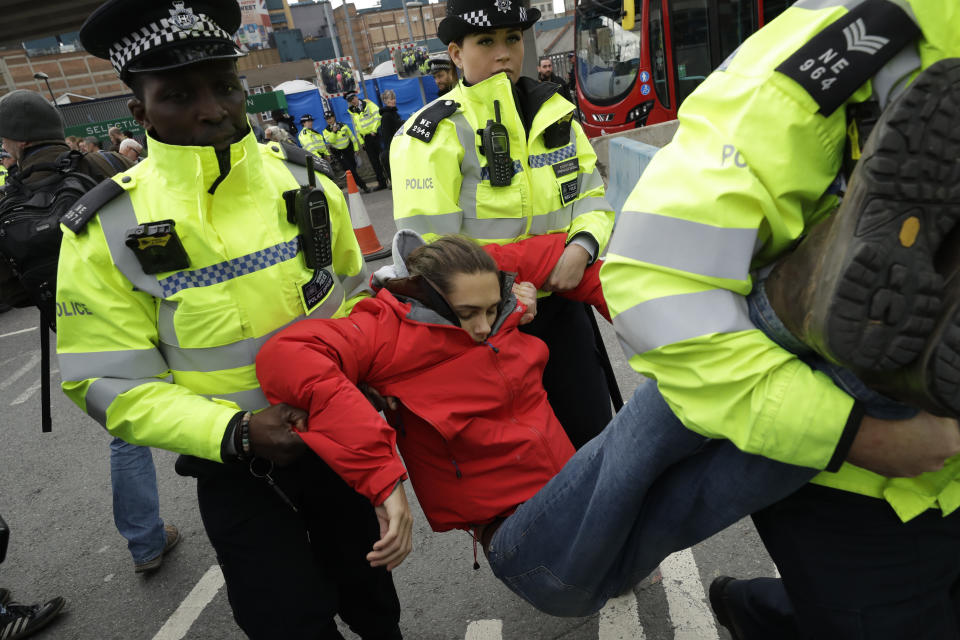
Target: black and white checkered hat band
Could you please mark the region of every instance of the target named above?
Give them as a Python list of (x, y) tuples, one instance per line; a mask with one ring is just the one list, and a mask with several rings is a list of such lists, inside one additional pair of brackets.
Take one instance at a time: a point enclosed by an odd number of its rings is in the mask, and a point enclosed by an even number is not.
[(470, 24), (477, 27), (492, 27), (492, 25), (488, 15), (484, 10), (476, 10), (460, 15), (459, 17)]
[(161, 45), (184, 40), (204, 38), (232, 41), (232, 36), (225, 31), (203, 13), (197, 13), (195, 22), (192, 27), (184, 28), (176, 24), (171, 19), (161, 18), (159, 22), (153, 22), (126, 36), (112, 46), (109, 54), (111, 63), (118, 73), (132, 60)]
[(520, 21), (522, 22), (526, 22), (527, 18), (527, 12), (525, 7), (521, 6), (519, 7), (519, 11)]

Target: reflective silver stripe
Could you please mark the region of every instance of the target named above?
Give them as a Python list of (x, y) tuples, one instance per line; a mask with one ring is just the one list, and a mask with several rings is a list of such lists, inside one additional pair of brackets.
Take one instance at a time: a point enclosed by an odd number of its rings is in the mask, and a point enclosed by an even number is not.
[(725, 289), (716, 289), (707, 291), (656, 298), (639, 304), (617, 315), (612, 321), (620, 338), (626, 342), (635, 353), (643, 353), (662, 346), (714, 333), (728, 333), (756, 329), (749, 317), (745, 298)]
[(269, 403), (265, 396), (260, 388), (224, 394), (203, 394), (203, 397), (210, 399), (216, 398), (231, 401), (235, 403), (244, 411), (257, 411), (268, 407)]
[(157, 349), (151, 349), (78, 353), (57, 353), (62, 379), (77, 381), (105, 377), (131, 379), (144, 378), (164, 374), (168, 371), (168, 366)]
[[(481, 179), (481, 171), (476, 142), (476, 135), (463, 113), (457, 112), (450, 119), (455, 126), (458, 138), (464, 152), (461, 162), (461, 184), (458, 204), (463, 213), (463, 218), (477, 218), (477, 212), (476, 191)], [(458, 231), (448, 231), (448, 233), (456, 233)]]
[(577, 200), (572, 203), (573, 213), (573, 219), (586, 213), (597, 211), (613, 211), (612, 207), (604, 197), (593, 196), (589, 197), (584, 197)]
[[(254, 364), (256, 356), (263, 344), (284, 327), (281, 327), (260, 337), (241, 340), (230, 344), (214, 347), (186, 348), (160, 343), (159, 349), (170, 369), (180, 372), (214, 372), (234, 369)], [(334, 286), (323, 302), (310, 312), (309, 318), (326, 318), (332, 316), (343, 302), (343, 289), (338, 277), (334, 276)], [(285, 327), (299, 319), (298, 317)]]
[(342, 278), (342, 284), (345, 291), (344, 299), (349, 299), (359, 294), (365, 290), (370, 290), (369, 281), (369, 275), (364, 265), (359, 274), (352, 276), (347, 276)]
[(145, 274), (134, 254), (125, 244), (127, 231), (136, 227), (138, 223), (129, 194), (125, 193), (101, 207), (98, 218), (114, 263), (120, 272), (139, 290), (158, 298), (163, 298), (162, 288), (155, 276)]
[(616, 230), (611, 238), (609, 251), (621, 256), (681, 271), (710, 277), (737, 280), (746, 280), (757, 237), (757, 229), (729, 229), (647, 213), (624, 211), (618, 221)]
[(555, 210), (546, 214), (536, 215), (532, 217), (529, 233), (535, 235), (541, 235), (546, 233), (551, 230), (564, 229), (568, 227), (572, 219), (572, 205), (568, 205), (560, 209)]
[(902, 49), (877, 72), (873, 79), (873, 97), (877, 100), (880, 107), (884, 108), (905, 89), (909, 74), (921, 67), (921, 61), (916, 47), (909, 45)]
[(408, 229), (416, 232), (421, 235), (429, 233), (440, 235), (459, 233), (461, 229), (461, 222), (464, 214), (458, 212), (453, 213), (432, 215), (428, 214), (420, 214), (396, 219), (396, 225), (398, 229)]
[(164, 378), (121, 379), (111, 378), (100, 378), (91, 383), (87, 390), (85, 397), (86, 413), (105, 428), (107, 420), (106, 413), (109, 407), (119, 395), (141, 385), (157, 383), (172, 383), (172, 377), (168, 376)]
[(170, 345), (179, 346), (179, 341), (176, 332), (174, 322), (174, 316), (179, 305), (179, 303), (165, 300), (161, 300), (158, 310), (157, 321), (158, 337), (161, 342)]
[(464, 218), (462, 225), (462, 233), (478, 240), (493, 240), (513, 238), (523, 234), (526, 228), (526, 218), (496, 218), (486, 219)]
[(605, 186), (603, 179), (598, 169), (595, 168), (590, 174), (581, 174), (580, 193), (586, 193), (598, 188), (604, 188)]

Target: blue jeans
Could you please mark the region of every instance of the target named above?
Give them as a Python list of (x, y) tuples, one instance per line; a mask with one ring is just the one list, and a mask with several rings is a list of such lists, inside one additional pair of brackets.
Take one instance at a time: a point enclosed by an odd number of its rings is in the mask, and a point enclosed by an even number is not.
[[(550, 482), (502, 523), (490, 542), (488, 557), (493, 573), (517, 594), (545, 613), (560, 616), (584, 616), (600, 610), (606, 601), (636, 584), (671, 553), (694, 545), (748, 515), (791, 495), (820, 471), (790, 465), (740, 451), (727, 440), (709, 440), (683, 427), (651, 381), (640, 384), (633, 396), (602, 433), (577, 452)], [(867, 412), (879, 418), (908, 418), (917, 411), (870, 390), (850, 372), (816, 357), (786, 330), (769, 305), (761, 280), (747, 301), (753, 323), (774, 340), (832, 377), (836, 383), (864, 403)]]
[(128, 548), (135, 563), (142, 563), (153, 559), (161, 554), (166, 541), (163, 521), (159, 515), (159, 501), (155, 470), (151, 449), (130, 444), (118, 438), (113, 438), (110, 444), (110, 458), (114, 521), (119, 532), (128, 542)]
[(807, 483), (818, 471), (743, 453), (727, 440), (709, 440), (685, 428), (666, 404), (653, 382), (644, 382), (601, 434), (576, 453), (553, 479), (502, 523), (490, 542), (488, 557), (493, 573), (512, 590), (540, 610), (555, 616), (583, 616), (598, 611), (608, 599), (620, 594), (654, 570), (667, 555), (690, 546), (718, 532), (747, 515), (786, 496)]

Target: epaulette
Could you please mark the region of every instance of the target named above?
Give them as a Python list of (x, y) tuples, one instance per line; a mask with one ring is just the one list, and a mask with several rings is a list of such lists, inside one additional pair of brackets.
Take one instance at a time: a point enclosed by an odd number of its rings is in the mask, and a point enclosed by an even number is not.
[(112, 179), (106, 179), (78, 199), (61, 219), (61, 223), (76, 234), (80, 233), (92, 217), (106, 204), (125, 192), (123, 188)]
[(287, 143), (270, 142), (266, 144), (272, 154), (288, 162), (305, 168), (307, 164), (307, 157), (312, 155), (314, 160), (314, 167), (315, 171), (323, 174), (332, 180), (335, 179), (333, 171), (328, 161), (315, 155), (309, 153), (300, 147)]
[(909, 13), (889, 0), (866, 0), (826, 27), (778, 66), (775, 70), (798, 82), (816, 102), (822, 115), (829, 116), (838, 108), (904, 47), (919, 37), (920, 29)]
[(431, 141), (436, 130), (442, 120), (454, 114), (461, 105), (452, 100), (438, 100), (421, 111), (415, 118), (415, 122), (406, 128), (406, 134), (427, 143)]

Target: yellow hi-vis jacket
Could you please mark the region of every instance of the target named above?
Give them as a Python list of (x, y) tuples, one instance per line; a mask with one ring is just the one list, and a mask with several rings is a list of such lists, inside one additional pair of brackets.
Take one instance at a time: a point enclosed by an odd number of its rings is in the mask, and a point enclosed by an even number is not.
[(342, 123), (336, 123), (340, 125), (336, 133), (327, 128), (322, 131), (323, 138), (329, 148), (340, 150), (344, 150), (352, 145), (354, 153), (359, 150), (357, 140), (349, 126)]
[(8, 171), (5, 166), (0, 165), (0, 187), (4, 186), (5, 184), (8, 173)]
[[(673, 411), (687, 427), (705, 436), (731, 439), (741, 450), (793, 464), (825, 470), (835, 453), (855, 401), (826, 377), (771, 341), (749, 319), (744, 298), (752, 289), (751, 270), (768, 264), (788, 251), (802, 234), (836, 207), (838, 198), (826, 192), (841, 168), (847, 129), (847, 105), (876, 97), (884, 105), (920, 70), (941, 59), (960, 56), (960, 5), (954, 0), (913, 0), (898, 3), (920, 27), (923, 37), (907, 46), (837, 109), (824, 117), (813, 94), (776, 68), (861, 3), (854, 0), (801, 0), (749, 39), (685, 101), (679, 112), (680, 126), (672, 142), (657, 153), (626, 202), (601, 273), (604, 294), (633, 369), (654, 379)], [(835, 459), (837, 473), (821, 472), (813, 482), (887, 500), (904, 522), (934, 506), (949, 514), (960, 505), (960, 459), (950, 459), (943, 470), (913, 478), (889, 479)], [(836, 25), (836, 49), (820, 53), (830, 63), (798, 61), (795, 72), (808, 72), (828, 96), (831, 79), (854, 68), (845, 60), (854, 41), (846, 44)], [(868, 53), (884, 40), (876, 38), (858, 47)]]
[(381, 117), (377, 105), (369, 100), (361, 100), (361, 109), (359, 113), (350, 108), (349, 110), (356, 132), (357, 137), (361, 139), (367, 135), (375, 133), (380, 129)]
[[(239, 410), (255, 411), (269, 406), (255, 375), (254, 359), (261, 345), (277, 330), (303, 317), (322, 318), (345, 316), (367, 288), (367, 274), (342, 193), (333, 182), (318, 174), (317, 179), (329, 202), (332, 231), (333, 266), (320, 272), (315, 282), (299, 251), (297, 226), (288, 222), (282, 193), (307, 183), (305, 168), (284, 161), (285, 153), (280, 144), (258, 145), (252, 133), (230, 147), (230, 172), (222, 177), (214, 147), (171, 146), (150, 138), (150, 157), (112, 180), (124, 191), (105, 204), (78, 234), (64, 226), (57, 287), (58, 356), (65, 394), (112, 433), (129, 442), (221, 461), (220, 444), (230, 420)], [(128, 233), (140, 224), (173, 218), (176, 231), (189, 258), (189, 268), (147, 276), (133, 251), (124, 244)]]
[[(469, 88), (461, 82), (448, 93), (412, 116), (398, 131), (390, 146), (395, 221), (399, 229), (413, 229), (430, 242), (444, 234), (461, 233), (484, 243), (506, 243), (546, 233), (566, 233), (571, 240), (577, 233), (587, 233), (595, 239), (602, 254), (613, 228), (614, 214), (604, 195), (604, 184), (596, 165), (596, 155), (579, 124), (571, 119), (575, 107), (556, 92), (541, 104), (527, 134), (514, 100), (512, 82), (501, 72)], [(476, 130), (484, 128), (488, 120), (495, 120), (494, 99), (500, 102), (501, 122), (507, 127), (514, 174), (510, 186), (491, 187), (486, 159), (478, 150), (482, 141)], [(422, 132), (421, 122), (429, 111), (450, 104), (450, 115), (434, 123), (435, 131)], [(551, 134), (559, 130), (565, 133), (563, 141), (545, 133), (552, 127)]]
[(298, 135), (298, 137), (301, 147), (308, 152), (318, 156), (329, 156), (329, 152), (325, 141), (322, 134), (314, 130), (304, 127)]

